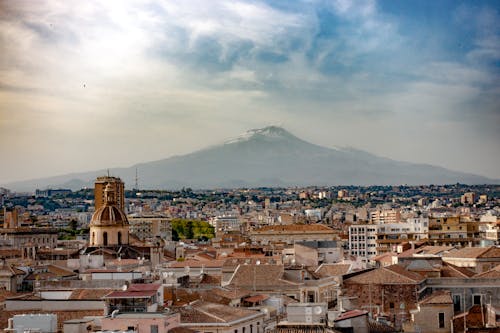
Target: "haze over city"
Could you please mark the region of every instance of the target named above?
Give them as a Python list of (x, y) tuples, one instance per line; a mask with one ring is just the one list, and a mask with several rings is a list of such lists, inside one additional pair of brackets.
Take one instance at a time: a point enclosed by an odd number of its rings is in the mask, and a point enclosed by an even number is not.
[(14, 1), (0, 3), (0, 151), (3, 157), (0, 169), (0, 183), (68, 173), (131, 165), (185, 153), (223, 142), (250, 129), (279, 124), (307, 141), (327, 147), (350, 146), (392, 159), (430, 164), (498, 179), (500, 175), (500, 112), (498, 67), (500, 55), (498, 2), (490, 1), (404, 1), (284, 1), (179, 1), (105, 1)]

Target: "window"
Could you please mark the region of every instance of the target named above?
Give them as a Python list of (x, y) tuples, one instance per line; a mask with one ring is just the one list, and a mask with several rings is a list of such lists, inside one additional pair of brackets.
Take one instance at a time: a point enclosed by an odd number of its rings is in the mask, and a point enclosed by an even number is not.
[(483, 295), (479, 294), (474, 294), (473, 297), (473, 304), (476, 305), (481, 305), (481, 296)]
[(107, 232), (104, 232), (103, 235), (103, 245), (106, 246), (108, 245), (108, 236)]
[(394, 309), (394, 302), (390, 302), (389, 305), (390, 309)]
[(439, 328), (444, 328), (445, 326), (444, 313), (440, 312), (439, 314), (438, 312), (438, 322)]
[(158, 333), (158, 325), (150, 325), (150, 333)]
[(453, 297), (454, 311), (456, 312), (461, 311), (461, 304), (462, 306), (461, 295), (459, 294), (454, 294)]

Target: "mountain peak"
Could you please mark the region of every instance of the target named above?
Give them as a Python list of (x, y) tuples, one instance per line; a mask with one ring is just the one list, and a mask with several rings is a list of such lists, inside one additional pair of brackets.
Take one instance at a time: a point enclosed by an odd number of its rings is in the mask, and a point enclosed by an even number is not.
[(262, 137), (275, 140), (276, 139), (297, 139), (296, 137), (281, 127), (277, 126), (268, 126), (266, 127), (257, 129), (253, 129), (249, 130), (242, 134), (236, 137), (225, 142), (227, 144), (248, 141), (254, 138)]

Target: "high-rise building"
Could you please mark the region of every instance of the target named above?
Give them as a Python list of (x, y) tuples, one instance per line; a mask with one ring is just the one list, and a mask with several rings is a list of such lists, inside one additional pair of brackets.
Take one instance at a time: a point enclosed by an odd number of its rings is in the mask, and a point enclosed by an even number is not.
[(125, 193), (124, 182), (120, 178), (116, 177), (107, 176), (97, 177), (95, 184), (94, 192), (95, 202), (95, 212), (105, 204), (105, 196), (104, 192), (107, 185), (109, 184), (114, 194), (115, 204), (118, 207), (123, 211), (125, 211)]

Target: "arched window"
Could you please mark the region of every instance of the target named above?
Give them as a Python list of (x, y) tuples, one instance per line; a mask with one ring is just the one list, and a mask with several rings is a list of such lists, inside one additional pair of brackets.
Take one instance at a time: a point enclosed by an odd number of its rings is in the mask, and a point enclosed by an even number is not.
[(117, 237), (118, 235), (118, 245), (121, 245), (122, 243), (122, 233), (120, 232), (119, 231)]
[(94, 231), (92, 234), (91, 244), (94, 245), (95, 245), (96, 242), (95, 233)]
[(107, 232), (104, 232), (103, 235), (103, 245), (106, 246), (108, 245), (108, 236)]

